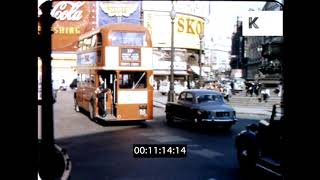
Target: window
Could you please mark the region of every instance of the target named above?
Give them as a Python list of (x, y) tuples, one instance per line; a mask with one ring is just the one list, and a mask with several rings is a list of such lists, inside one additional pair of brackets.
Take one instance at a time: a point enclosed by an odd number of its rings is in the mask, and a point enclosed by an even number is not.
[(179, 99), (180, 100), (185, 100), (186, 96), (186, 93), (181, 93)]
[(97, 47), (96, 46), (97, 35), (93, 35), (95, 36), (92, 36), (91, 44), (91, 48)]
[(223, 101), (222, 96), (209, 94), (205, 94), (207, 95), (201, 95), (197, 97), (197, 99), (198, 103), (202, 103), (215, 102)]
[(113, 32), (111, 33), (111, 37), (112, 43), (110, 43), (114, 46), (146, 46), (147, 42), (146, 41), (146, 36), (145, 32)]
[(102, 44), (102, 36), (100, 32), (98, 35), (97, 33), (97, 47), (100, 47)]
[(86, 50), (90, 49), (91, 43), (91, 38), (86, 38), (84, 41), (85, 46), (86, 46), (85, 50)]
[(82, 50), (83, 44), (83, 40), (81, 40), (78, 42), (78, 46), (79, 50)]
[(146, 72), (121, 72), (119, 78), (119, 84), (120, 88), (125, 89), (141, 89), (146, 88), (147, 84), (146, 77)]
[(193, 98), (193, 95), (190, 93), (186, 93), (186, 97), (185, 100), (191, 102), (192, 102)]

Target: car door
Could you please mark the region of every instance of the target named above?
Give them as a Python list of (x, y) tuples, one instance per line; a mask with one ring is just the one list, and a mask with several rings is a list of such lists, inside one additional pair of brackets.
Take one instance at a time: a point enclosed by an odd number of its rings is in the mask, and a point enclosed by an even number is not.
[(178, 117), (179, 118), (183, 118), (183, 111), (185, 104), (186, 92), (183, 92), (179, 95), (177, 103), (174, 110), (174, 116)]
[(181, 108), (181, 118), (185, 120), (186, 121), (190, 120), (190, 118), (192, 114), (191, 107), (192, 109), (193, 104), (193, 100), (194, 98), (192, 93), (188, 92), (186, 92), (184, 103), (184, 104)]

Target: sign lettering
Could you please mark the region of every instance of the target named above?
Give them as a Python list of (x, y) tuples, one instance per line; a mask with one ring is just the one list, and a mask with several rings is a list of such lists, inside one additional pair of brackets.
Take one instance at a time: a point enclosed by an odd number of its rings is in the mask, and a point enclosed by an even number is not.
[(190, 18), (179, 17), (178, 20), (178, 24), (177, 22), (178, 28), (178, 32), (182, 32), (194, 35), (199, 35), (202, 31), (203, 33), (204, 27), (204, 22), (203, 22)]
[[(53, 8), (50, 14), (58, 20), (60, 20), (79, 21), (82, 17), (82, 15), (83, 11), (79, 9), (86, 3), (84, 2), (80, 2), (64, 1), (60, 1), (62, 2), (58, 2)], [(70, 8), (67, 8), (68, 7)]]
[(259, 28), (255, 22), (257, 21), (258, 17), (255, 17), (252, 21), (252, 17), (249, 17), (249, 28), (251, 29), (253, 25), (257, 30)]
[(123, 2), (101, 2), (100, 5), (101, 9), (110, 16), (123, 16), (128, 17), (137, 10), (137, 9), (139, 5), (137, 2), (125, 2), (121, 1)]

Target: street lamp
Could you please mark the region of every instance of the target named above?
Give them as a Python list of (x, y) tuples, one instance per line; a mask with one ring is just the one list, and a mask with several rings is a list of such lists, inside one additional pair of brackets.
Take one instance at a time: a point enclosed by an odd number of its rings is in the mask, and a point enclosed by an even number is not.
[(199, 79), (199, 88), (201, 88), (202, 84), (202, 59), (201, 61), (202, 53), (202, 44), (204, 36), (203, 32), (202, 31), (199, 35), (200, 42), (200, 46), (199, 61), (199, 71), (200, 69), (199, 76), (200, 76)]
[(168, 95), (168, 102), (173, 102), (175, 100), (174, 83), (174, 74), (173, 70), (174, 64), (173, 66), (174, 60), (174, 20), (176, 16), (176, 13), (174, 9), (173, 0), (172, 2), (172, 8), (170, 14), (171, 20), (171, 60), (170, 77), (171, 75), (170, 82), (170, 89)]

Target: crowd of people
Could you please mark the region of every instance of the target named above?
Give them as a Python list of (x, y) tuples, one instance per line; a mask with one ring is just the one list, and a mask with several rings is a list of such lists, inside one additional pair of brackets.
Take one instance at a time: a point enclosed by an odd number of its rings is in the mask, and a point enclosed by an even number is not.
[[(201, 89), (208, 89), (217, 91), (222, 93), (227, 101), (229, 101), (232, 96), (236, 94), (237, 91), (235, 90), (234, 86), (234, 82), (231, 80), (214, 80), (212, 81), (204, 82), (200, 88)], [(258, 97), (258, 101), (263, 102), (261, 101), (267, 102), (271, 95), (271, 90), (264, 85), (258, 82), (250, 81), (246, 81), (245, 84), (245, 89), (243, 89), (245, 92), (245, 96), (249, 96), (253, 97), (254, 95)], [(278, 87), (274, 89), (273, 93), (277, 94), (279, 96), (283, 95), (282, 94), (282, 86), (280, 83)], [(198, 82), (191, 81), (189, 87), (190, 85), (190, 89), (192, 89), (196, 88), (196, 85)], [(159, 84), (155, 83), (155, 88), (159, 89)], [(187, 86), (187, 82), (185, 81), (184, 83), (180, 83), (183, 84), (185, 88)], [(175, 84), (178, 83), (175, 80)]]
[[(255, 94), (258, 98), (259, 96), (258, 100), (261, 102), (263, 101), (267, 102), (271, 95), (270, 89), (261, 84), (262, 83), (256, 82), (246, 82), (246, 96), (250, 95), (251, 97)], [(273, 91), (278, 96), (282, 96), (282, 84), (279, 84), (277, 88)]]

